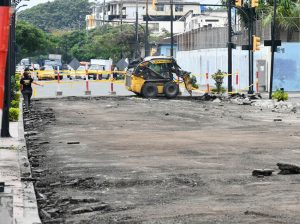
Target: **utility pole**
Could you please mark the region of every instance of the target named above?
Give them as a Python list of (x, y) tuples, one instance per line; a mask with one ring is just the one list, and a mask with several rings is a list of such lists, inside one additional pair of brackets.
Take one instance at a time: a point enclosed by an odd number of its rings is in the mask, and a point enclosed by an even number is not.
[(274, 55), (277, 48), (277, 44), (276, 46), (275, 41), (276, 23), (277, 0), (274, 0), (274, 14), (272, 24), (271, 44), (271, 67), (270, 82), (269, 99), (272, 99), (273, 83), (274, 65)]
[(138, 29), (138, 0), (136, 0), (136, 26), (135, 33), (136, 41), (135, 46), (136, 44), (135, 49), (135, 53), (134, 57), (137, 58), (139, 55), (139, 44)]
[(232, 40), (232, 22), (231, 24), (232, 15), (231, 11), (232, 9), (231, 0), (227, 0), (228, 14), (228, 91), (229, 93), (232, 92), (232, 49), (233, 45)]
[[(123, 0), (121, 0), (120, 8), (119, 12), (120, 16), (121, 28), (121, 35), (123, 32)], [(123, 47), (121, 47), (121, 60), (123, 57)]]
[[(106, 4), (105, 0), (103, 0), (103, 18), (104, 22), (106, 19), (105, 20), (106, 12)], [(103, 21), (103, 25), (105, 25), (105, 21), (104, 23)]]
[(149, 0), (146, 0), (146, 24), (145, 39), (145, 57), (149, 56), (150, 55), (149, 44)]
[(173, 0), (170, 0), (170, 8), (171, 12), (170, 13), (171, 17), (170, 15), (171, 19), (170, 17), (171, 27), (171, 51), (170, 53), (172, 58), (174, 54), (174, 48), (173, 50), (174, 46), (174, 40), (173, 25), (173, 18), (174, 20), (173, 16), (174, 17), (173, 13), (174, 15), (173, 11), (173, 7), (174, 3), (173, 5)]
[(252, 9), (250, 6), (249, 9), (248, 14), (249, 12), (248, 20), (249, 20), (248, 24), (249, 46), (249, 80), (249, 87), (248, 94), (253, 94), (253, 68), (254, 56), (253, 52), (251, 48), (252, 48), (252, 44), (253, 26), (253, 18)]

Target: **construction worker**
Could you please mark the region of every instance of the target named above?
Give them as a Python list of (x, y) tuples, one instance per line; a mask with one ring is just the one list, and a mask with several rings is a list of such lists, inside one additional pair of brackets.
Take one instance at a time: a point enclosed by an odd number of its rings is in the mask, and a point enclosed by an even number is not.
[(30, 103), (32, 94), (32, 89), (31, 84), (39, 85), (40, 86), (44, 86), (33, 81), (33, 79), (30, 75), (29, 68), (26, 68), (24, 71), (23, 76), (20, 81), (21, 86), (21, 90), (24, 100), (25, 105), (25, 109), (24, 112), (28, 112), (30, 107)]
[(115, 65), (113, 72), (113, 79), (116, 80), (117, 80), (118, 75), (117, 70), (118, 72), (118, 69)]

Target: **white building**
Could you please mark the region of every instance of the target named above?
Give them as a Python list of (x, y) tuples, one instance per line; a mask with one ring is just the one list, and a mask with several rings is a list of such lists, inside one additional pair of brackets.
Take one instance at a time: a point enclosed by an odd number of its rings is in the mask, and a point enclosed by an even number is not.
[[(104, 24), (120, 24), (122, 19), (122, 23), (134, 23), (136, 19), (136, 12), (138, 12), (138, 17), (139, 23), (144, 25), (146, 22), (146, 4), (147, 0), (100, 0), (95, 2), (95, 6), (93, 8), (92, 15), (86, 15), (87, 29), (91, 29), (95, 28)], [(170, 31), (170, 19), (171, 9), (169, 0), (158, 0), (156, 5), (152, 5), (152, 0), (148, 0), (149, 28), (155, 33), (160, 33), (164, 30)], [(174, 2), (173, 8), (174, 18), (174, 33), (180, 33), (184, 31), (184, 22), (181, 18), (185, 16), (188, 12), (192, 12), (193, 15), (201, 13), (199, 2), (195, 0), (191, 1), (192, 0), (173, 0)]]
[(227, 18), (227, 12), (223, 11), (212, 11), (210, 12), (206, 12), (199, 14), (201, 15), (196, 15), (191, 12), (186, 15), (184, 32), (185, 31), (186, 32), (196, 29), (206, 27), (223, 27), (227, 26), (228, 21)]

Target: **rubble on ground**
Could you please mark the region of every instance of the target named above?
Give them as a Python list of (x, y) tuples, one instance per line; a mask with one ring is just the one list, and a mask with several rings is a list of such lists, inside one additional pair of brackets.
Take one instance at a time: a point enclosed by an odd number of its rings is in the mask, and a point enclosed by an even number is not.
[(259, 107), (263, 109), (270, 109), (274, 112), (296, 112), (297, 110), (297, 105), (294, 104), (294, 103), (286, 101), (281, 101), (277, 102), (273, 100), (258, 100), (252, 103), (253, 106)]
[(255, 169), (254, 171), (253, 169), (252, 175), (255, 176), (259, 177), (262, 176), (271, 176), (274, 171), (275, 170), (269, 169)]
[(300, 166), (295, 164), (283, 163), (277, 163), (277, 165), (280, 170), (279, 174), (285, 175), (292, 174), (300, 174)]
[(202, 98), (202, 99), (207, 101), (211, 101), (214, 103), (219, 103), (227, 101), (231, 102), (232, 104), (243, 105), (249, 105), (261, 108), (262, 109), (269, 109), (275, 112), (283, 113), (284, 112), (292, 112), (296, 113), (297, 111), (297, 107), (300, 107), (300, 104), (298, 104), (288, 101), (281, 101), (277, 102), (276, 100), (262, 99), (260, 95), (252, 95), (238, 94), (234, 94), (229, 96), (223, 95), (212, 95), (204, 94)]

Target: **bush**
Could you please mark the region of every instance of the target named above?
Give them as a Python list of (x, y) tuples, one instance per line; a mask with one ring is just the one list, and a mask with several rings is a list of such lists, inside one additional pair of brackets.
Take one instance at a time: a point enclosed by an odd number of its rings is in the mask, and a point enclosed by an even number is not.
[(193, 75), (191, 78), (192, 87), (195, 89), (199, 89), (199, 86), (197, 84), (197, 80), (196, 76)]
[(18, 121), (19, 115), (20, 112), (18, 108), (10, 108), (9, 111), (9, 121), (16, 122), (14, 121)]
[(15, 74), (15, 80), (16, 82), (20, 82), (21, 76), (21, 74)]
[(221, 70), (219, 70), (214, 74), (213, 73), (212, 77), (215, 81), (216, 89), (217, 91), (215, 92), (220, 93), (222, 92), (223, 94), (222, 89), (222, 88), (225, 89), (222, 86), (224, 77), (223, 72), (222, 74)]
[(284, 92), (284, 90), (282, 89), (277, 89), (272, 95), (272, 99), (276, 99), (278, 101), (284, 101), (288, 100), (288, 93)]
[(214, 88), (210, 91), (213, 93), (225, 93), (227, 90), (223, 87), (222, 86), (219, 90), (216, 88)]
[(21, 101), (12, 100), (11, 103), (10, 107), (11, 106), (13, 108), (19, 108), (19, 102)]
[(20, 91), (20, 86), (21, 86), (20, 82), (16, 82), (15, 90), (16, 92)]
[(20, 101), (20, 98), (21, 94), (22, 93), (18, 92), (16, 94), (15, 92), (14, 99), (12, 100), (19, 101)]

